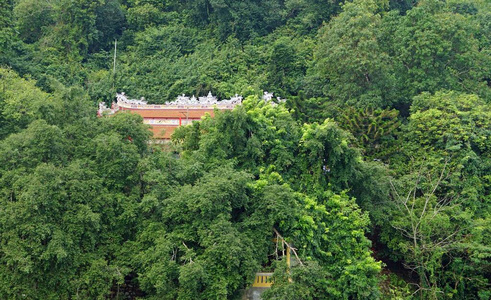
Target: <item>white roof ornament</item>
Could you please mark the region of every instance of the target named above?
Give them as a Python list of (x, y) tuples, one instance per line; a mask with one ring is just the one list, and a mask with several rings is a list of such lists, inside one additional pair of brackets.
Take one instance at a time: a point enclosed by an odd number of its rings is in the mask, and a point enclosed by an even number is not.
[(144, 101), (144, 100), (143, 96), (140, 100), (132, 99), (128, 99), (125, 94), (124, 92), (120, 94), (117, 93), (116, 96), (118, 105), (124, 104), (135, 105), (146, 105), (148, 101)]
[(169, 102), (165, 102), (165, 105), (175, 106), (176, 105), (182, 106), (183, 105), (210, 106), (217, 105), (217, 106), (226, 105), (237, 105), (242, 103), (242, 97), (237, 94), (229, 100), (223, 100), (219, 101), (215, 95), (214, 97), (211, 91), (205, 96), (196, 98), (194, 95), (190, 98), (185, 95), (185, 94), (178, 96), (176, 100)]
[(175, 101), (169, 103), (169, 102), (164, 103), (167, 105), (168, 104), (174, 103), (174, 105), (184, 105), (190, 102), (190, 98), (188, 97), (184, 94), (181, 95), (179, 95)]
[(210, 90), (208, 94), (206, 97), (199, 97), (199, 104), (209, 105), (216, 104), (217, 104), (217, 97), (213, 96)]
[(97, 112), (97, 115), (100, 116), (107, 115), (111, 115), (115, 113), (119, 108), (113, 101), (112, 106), (111, 108), (108, 108), (105, 102), (100, 102), (99, 104), (99, 108)]
[(107, 109), (106, 103), (104, 102), (100, 102), (99, 105), (99, 110), (100, 110), (102, 111)]
[[(124, 92), (116, 94), (117, 101), (112, 103), (111, 108), (108, 108), (104, 102), (99, 103), (99, 108), (97, 112), (99, 116), (107, 115), (111, 115), (122, 109), (123, 110), (156, 109), (154, 110), (167, 109), (178, 109), (182, 108), (201, 109), (212, 109), (215, 107), (221, 109), (232, 109), (237, 105), (241, 105), (242, 103), (243, 97), (237, 94), (229, 99), (225, 99), (220, 101), (209, 91), (207, 95), (208, 96), (195, 98), (195, 96), (189, 97), (184, 94), (177, 96), (176, 100), (172, 101), (167, 101), (164, 105), (160, 104), (148, 104), (144, 97), (141, 97), (140, 100), (129, 99)], [(286, 99), (282, 99), (278, 97), (273, 101), (273, 93), (265, 92), (261, 99), (273, 106), (286, 101)]]
[(223, 103), (224, 102), (228, 104), (234, 105), (241, 104), (242, 102), (243, 97), (238, 95), (239, 94), (235, 94), (235, 96), (228, 100), (224, 100), (220, 101)]
[(263, 97), (262, 95), (262, 99), (266, 101), (267, 102), (271, 101), (273, 97), (273, 93), (269, 93), (266, 91), (265, 90)]
[[(219, 101), (210, 91), (206, 96), (197, 98), (193, 95), (192, 97), (187, 96), (184, 94), (177, 96), (176, 100), (172, 101), (167, 101), (164, 106), (202, 106), (200, 107), (209, 106), (233, 106), (242, 104), (243, 97), (237, 94), (229, 99)], [(117, 102), (114, 106), (118, 111), (120, 107), (136, 108), (133, 106), (139, 106), (138, 108), (145, 109), (143, 108), (150, 109), (150, 106), (155, 106), (155, 108), (161, 108), (161, 105), (148, 105), (143, 97), (139, 100), (128, 99), (124, 92), (116, 94)]]
[(276, 97), (276, 100), (273, 100), (274, 96), (273, 93), (268, 93), (270, 92), (265, 91), (263, 97), (262, 95), (262, 99), (266, 102), (269, 103), (273, 106), (275, 106), (281, 103), (287, 102), (286, 101), (286, 99), (281, 99), (280, 97)]

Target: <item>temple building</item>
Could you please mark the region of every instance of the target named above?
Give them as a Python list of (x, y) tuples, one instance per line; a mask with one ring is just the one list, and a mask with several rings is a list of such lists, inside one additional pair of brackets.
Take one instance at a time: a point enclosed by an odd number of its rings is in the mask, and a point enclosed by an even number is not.
[(162, 140), (168, 140), (176, 128), (183, 125), (186, 125), (198, 120), (207, 113), (214, 117), (215, 109), (224, 110), (231, 110), (237, 105), (242, 104), (242, 97), (237, 95), (228, 100), (219, 100), (209, 92), (207, 96), (197, 98), (193, 96), (188, 98), (185, 94), (181, 95), (174, 101), (163, 104), (148, 104), (143, 98), (139, 100), (129, 99), (124, 93), (116, 94), (117, 102), (113, 102), (111, 108), (107, 108), (104, 102), (99, 103), (98, 116), (115, 114), (120, 111), (127, 111), (141, 115), (144, 123), (150, 125), (155, 139)]

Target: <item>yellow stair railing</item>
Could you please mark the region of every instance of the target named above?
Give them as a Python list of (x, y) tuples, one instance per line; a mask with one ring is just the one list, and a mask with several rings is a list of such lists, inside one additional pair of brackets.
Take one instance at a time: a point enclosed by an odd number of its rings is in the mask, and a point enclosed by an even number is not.
[(270, 288), (272, 285), (272, 274), (274, 273), (256, 273), (255, 279), (253, 285), (252, 283), (252, 287), (259, 287)]

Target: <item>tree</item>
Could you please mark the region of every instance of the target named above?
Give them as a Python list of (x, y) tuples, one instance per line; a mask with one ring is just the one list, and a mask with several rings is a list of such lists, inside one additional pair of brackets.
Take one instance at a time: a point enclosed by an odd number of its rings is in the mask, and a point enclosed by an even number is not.
[(39, 40), (43, 35), (46, 27), (54, 25), (55, 19), (54, 20), (55, 6), (50, 1), (38, 1), (22, 0), (16, 4), (13, 11), (18, 31), (19, 31), (19, 37), (24, 41), (28, 43), (33, 43)]
[(472, 15), (461, 14), (451, 10), (451, 6), (438, 1), (423, 1), (417, 6), (410, 10), (400, 21), (392, 35), (391, 46), (394, 50), (394, 63), (398, 80), (398, 86), (405, 99), (401, 99), (407, 102), (413, 97), (423, 92), (435, 92), (442, 89), (446, 89), (475, 94), (489, 98), (489, 87), (487, 81), (487, 71), (490, 67), (491, 61), (485, 49), (480, 47), (477, 37), (485, 33), (486, 29), (474, 21)]
[(118, 274), (117, 267), (109, 262), (101, 244), (110, 244), (109, 240), (104, 240), (107, 236), (103, 210), (108, 204), (104, 198), (104, 191), (101, 180), (87, 167), (87, 162), (77, 161), (65, 168), (43, 163), (34, 168), (30, 174), (19, 176), (12, 182), (11, 194), (8, 198), (4, 196), (6, 187), (2, 185), (2, 209), (0, 213), (0, 223), (3, 229), (0, 235), (1, 246), (0, 251), (0, 295), (4, 298), (20, 299), (25, 297), (34, 299), (64, 297), (100, 298), (108, 295), (113, 280), (122, 279)]
[(13, 43), (15, 39), (15, 35), (13, 29), (12, 15), (13, 7), (13, 1), (9, 0), (2, 0), (0, 3), (0, 64), (4, 65), (8, 63), (9, 59), (12, 58)]
[(103, 124), (104, 128), (108, 131), (113, 131), (119, 134), (119, 138), (123, 141), (128, 144), (134, 145), (140, 155), (143, 155), (147, 150), (147, 143), (151, 136), (148, 125), (143, 124), (143, 118), (137, 114), (127, 113), (120, 113), (111, 118), (107, 118), (103, 119)]
[(440, 91), (433, 95), (429, 93), (423, 93), (415, 98), (411, 111), (410, 121), (408, 129), (408, 139), (415, 141), (426, 150), (435, 151), (462, 151), (466, 149), (474, 151), (480, 156), (488, 157), (489, 151), (491, 147), (490, 141), (486, 138), (490, 133), (491, 126), (489, 122), (490, 110), (488, 105), (476, 95), (462, 93), (451, 91)]
[[(489, 128), (489, 108), (478, 96), (449, 91), (442, 91), (434, 94), (424, 93), (414, 99), (408, 124), (404, 133), (405, 152), (399, 158), (400, 165), (395, 160), (391, 163), (398, 176), (397, 180), (392, 182), (392, 202), (386, 203), (385, 207), (374, 210), (375, 221), (381, 228), (381, 239), (391, 250), (392, 259), (401, 261), (418, 275), (418, 289), (420, 297), (437, 299), (455, 297), (482, 296), (488, 293), (488, 282), (485, 278), (489, 272), (486, 261), (480, 260), (476, 256), (487, 257), (489, 250), (482, 242), (488, 238), (487, 234), (477, 229), (476, 239), (472, 236), (473, 228), (486, 221), (489, 214), (489, 186), (486, 174), (490, 171), (489, 146), (487, 139)], [(475, 264), (477, 260), (484, 268)]]
[(341, 5), (343, 1), (332, 0), (330, 1), (321, 1), (313, 0), (315, 1), (297, 0), (287, 0), (285, 3), (285, 13), (288, 25), (294, 27), (298, 32), (302, 33), (302, 35), (310, 33), (315, 34), (320, 27), (322, 26), (323, 22), (327, 22), (341, 11)]
[(14, 134), (3, 140), (1, 144), (2, 158), (2, 170), (19, 170), (25, 171), (33, 168), (42, 163), (47, 163), (53, 161), (60, 165), (66, 162), (66, 154), (63, 139), (63, 133), (57, 126), (49, 125), (43, 120), (36, 120), (29, 124), (27, 129), (18, 133)]
[(118, 0), (106, 0), (103, 5), (95, 9), (96, 17), (96, 22), (95, 26), (97, 30), (97, 37), (90, 47), (89, 51), (94, 53), (102, 49), (110, 49), (113, 44), (114, 40), (122, 36), (126, 25), (124, 13)]
[(273, 0), (264, 1), (250, 0), (238, 2), (227, 0), (203, 0), (201, 1), (191, 1), (192, 5), (188, 6), (191, 20), (201, 25), (206, 24), (212, 24), (221, 40), (225, 40), (232, 35), (242, 41), (248, 40), (257, 36), (261, 36), (271, 32), (282, 23), (281, 12), (283, 8), (281, 1)]
[(306, 260), (306, 264), (298, 265), (291, 268), (291, 275), (286, 268), (281, 267), (276, 270), (274, 276), (274, 283), (271, 289), (265, 293), (265, 299), (330, 299), (334, 298), (343, 299), (373, 299), (379, 296), (377, 275), (380, 271), (381, 265), (372, 258), (369, 251), (370, 241), (363, 235), (369, 223), (368, 215), (360, 211), (353, 198), (348, 197), (345, 193), (337, 194), (328, 191), (318, 200), (308, 197), (302, 197), (301, 203), (302, 207), (296, 229), (291, 232), (294, 245), (298, 248), (300, 257)]
[[(441, 278), (445, 270), (444, 263), (451, 264), (453, 259), (451, 252), (465, 239), (465, 235), (469, 230), (471, 213), (464, 210), (461, 206), (461, 199), (451, 194), (440, 198), (437, 193), (442, 183), (448, 179), (449, 174), (446, 163), (439, 175), (423, 170), (414, 179), (414, 186), (400, 194), (393, 185), (393, 191), (394, 203), (397, 209), (391, 211), (389, 219), (391, 225), (402, 239), (397, 237), (384, 235), (382, 239), (394, 248), (404, 255), (405, 266), (419, 275), (417, 291), (421, 299), (439, 299), (457, 294), (457, 289), (449, 290), (444, 288)], [(458, 287), (460, 278), (453, 282), (450, 286)]]
[(398, 118), (399, 113), (397, 110), (381, 109), (374, 110), (369, 108), (361, 109), (356, 109), (348, 107), (342, 110), (341, 117), (338, 118), (340, 127), (352, 133), (356, 140), (355, 146), (361, 148), (367, 160), (379, 160), (388, 161), (391, 155), (396, 151), (397, 143), (398, 130), (401, 124)]
[(98, 166), (99, 176), (104, 179), (107, 186), (111, 188), (129, 191), (133, 185), (135, 185), (138, 179), (136, 172), (139, 156), (137, 151), (137, 147), (128, 141), (124, 141), (121, 136), (113, 133), (109, 135), (103, 134), (98, 135), (94, 140), (95, 151), (94, 158)]
[(298, 174), (300, 181), (299, 185), (302, 190), (311, 193), (317, 193), (321, 194), (331, 186), (335, 191), (340, 191), (347, 188), (350, 181), (353, 177), (356, 167), (359, 162), (359, 153), (354, 149), (349, 147), (349, 143), (350, 137), (348, 133), (339, 128), (335, 122), (327, 118), (322, 124), (315, 123), (311, 124), (304, 124), (302, 132), (303, 134), (299, 142), (299, 147), (300, 153), (297, 161), (300, 174)]
[(268, 167), (289, 178), (288, 173), (296, 171), (291, 169), (296, 160), (294, 156), (297, 151), (300, 129), (287, 110), (281, 105), (275, 106), (251, 96), (243, 102), (243, 106), (237, 108), (232, 111), (216, 112), (214, 118), (206, 118), (198, 124), (194, 125), (192, 129), (177, 129), (173, 140), (187, 146), (186, 141), (193, 141), (191, 145), (183, 149), (184, 151), (195, 150), (194, 155), (208, 165), (219, 164), (223, 161), (234, 160), (239, 168), (244, 169), (254, 174), (259, 174), (262, 167)]
[(295, 93), (302, 78), (305, 72), (306, 67), (301, 65), (301, 61), (295, 52), (297, 52), (293, 42), (290, 38), (282, 37), (275, 41), (272, 47), (271, 53), (269, 57), (268, 76), (268, 81), (270, 88), (275, 90), (277, 94), (284, 95), (290, 95)]
[(345, 3), (342, 13), (327, 24), (319, 31), (319, 43), (314, 53), (314, 63), (310, 73), (319, 83), (321, 91), (310, 91), (314, 97), (319, 94), (329, 96), (340, 104), (345, 103), (365, 107), (385, 107), (392, 104), (394, 89), (391, 77), (392, 71), (392, 65), (390, 57), (380, 45), (380, 40), (382, 20), (382, 13), (386, 5), (385, 1), (356, 1)]
[(201, 299), (233, 297), (252, 280), (254, 274), (266, 260), (270, 247), (273, 226), (291, 227), (291, 215), (295, 208), (291, 192), (286, 185), (277, 184), (266, 178), (253, 183), (251, 175), (241, 171), (236, 171), (228, 166), (222, 166), (206, 173), (194, 183), (179, 187), (167, 198), (144, 198), (145, 207), (152, 203), (160, 214), (154, 217), (141, 232), (138, 243), (140, 250), (133, 259), (138, 268), (140, 286), (151, 296), (162, 299)]
[[(98, 30), (96, 26), (97, 15), (95, 11), (104, 6), (104, 0), (92, 1), (79, 0), (75, 1), (69, 1), (63, 0), (54, 4), (52, 8), (53, 24), (43, 29), (43, 34), (39, 42), (40, 50), (46, 54), (55, 51), (57, 60), (63, 60), (67, 62), (79, 62), (87, 58), (92, 45), (94, 45), (98, 37)], [(25, 22), (31, 22), (31, 19), (21, 19), (19, 26), (26, 27)], [(48, 5), (48, 11), (51, 11)]]
[(7, 69), (0, 69), (0, 122), (2, 125), (0, 132), (0, 137), (5, 137), (10, 134), (16, 132), (27, 127), (32, 120), (43, 118), (52, 121), (55, 109), (58, 105), (52, 97), (35, 86), (36, 82), (32, 80), (26, 80), (19, 77), (14, 71)]

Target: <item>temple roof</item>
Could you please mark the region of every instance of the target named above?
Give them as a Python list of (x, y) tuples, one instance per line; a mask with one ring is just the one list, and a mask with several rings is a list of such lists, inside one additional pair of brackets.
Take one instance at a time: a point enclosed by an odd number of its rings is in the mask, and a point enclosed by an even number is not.
[(242, 103), (242, 97), (237, 95), (227, 100), (219, 100), (209, 92), (207, 96), (197, 98), (194, 96), (188, 98), (185, 94), (181, 95), (174, 101), (163, 104), (148, 104), (143, 97), (139, 100), (129, 99), (124, 93), (116, 94), (117, 101), (112, 104), (110, 109), (103, 102), (99, 104), (98, 116), (108, 115), (112, 115), (120, 111), (125, 111), (138, 114), (143, 117), (145, 123), (150, 125), (154, 138), (159, 139), (169, 139), (176, 128), (182, 125), (188, 124), (195, 120), (200, 120), (204, 115), (208, 114), (213, 117), (215, 109), (226, 110), (230, 110)]
[(212, 109), (163, 109), (128, 109), (126, 108), (122, 111), (130, 111), (140, 115), (144, 118), (169, 118), (178, 119), (180, 118), (185, 119), (189, 118), (190, 119), (199, 119), (207, 113), (214, 117), (214, 110)]

